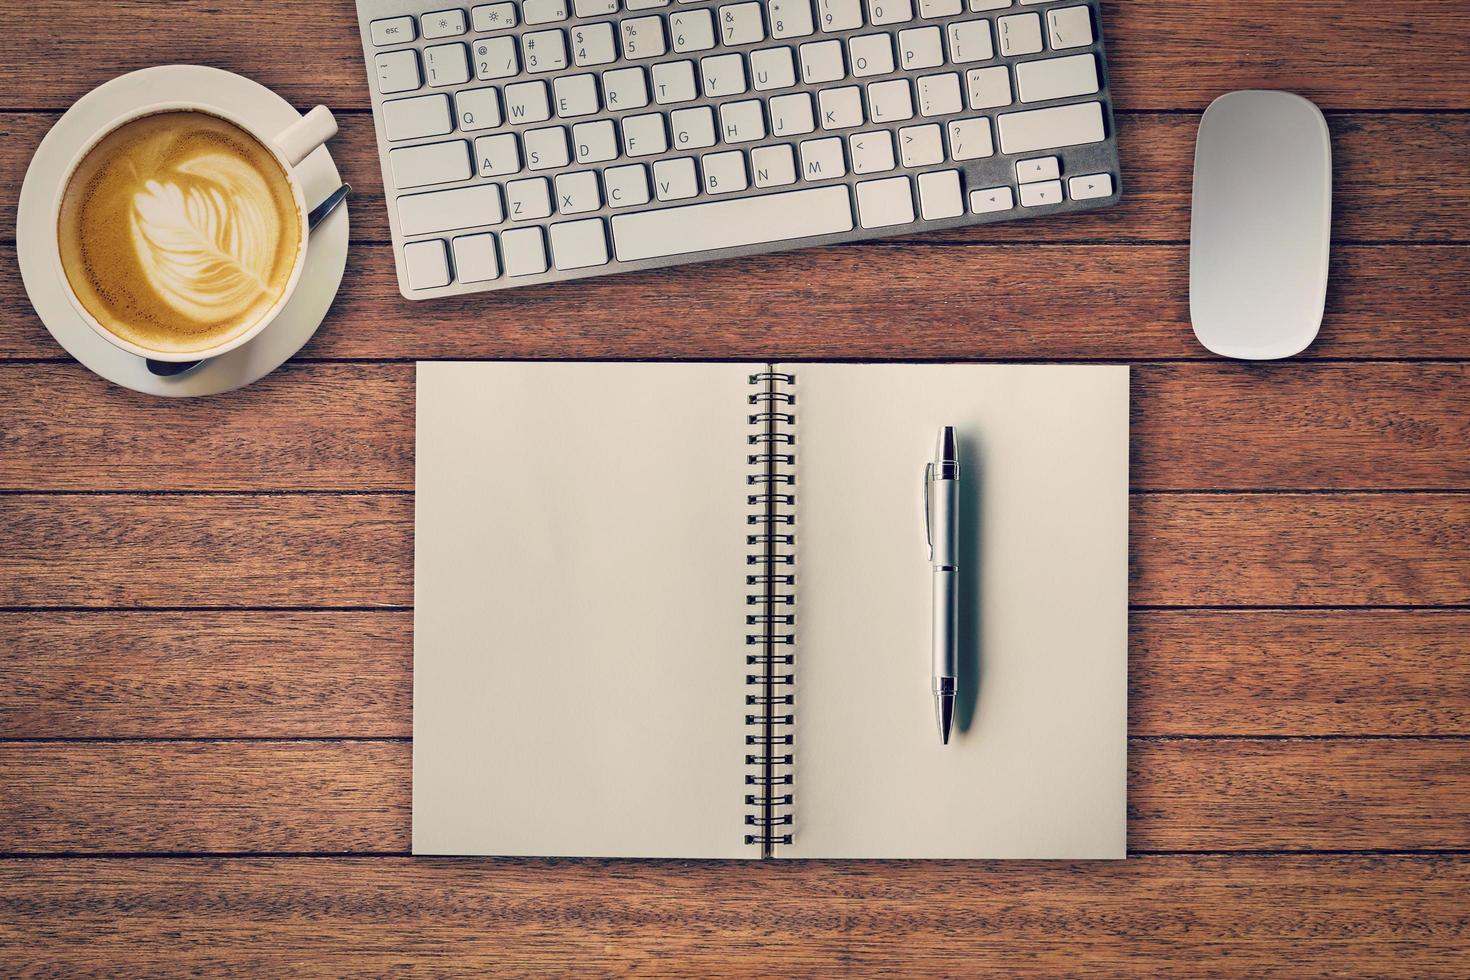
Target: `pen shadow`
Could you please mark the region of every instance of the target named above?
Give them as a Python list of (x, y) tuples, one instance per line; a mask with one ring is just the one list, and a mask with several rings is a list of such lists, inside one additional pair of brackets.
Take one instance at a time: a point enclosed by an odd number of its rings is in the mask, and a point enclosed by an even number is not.
[(983, 539), (982, 507), (986, 469), (982, 446), (973, 434), (957, 432), (957, 446), (961, 463), (959, 514), (959, 547), (960, 581), (957, 666), (958, 670), (955, 707), (955, 727), (958, 733), (967, 732), (976, 720), (984, 657), (981, 648), (981, 601), (984, 570), (980, 559)]

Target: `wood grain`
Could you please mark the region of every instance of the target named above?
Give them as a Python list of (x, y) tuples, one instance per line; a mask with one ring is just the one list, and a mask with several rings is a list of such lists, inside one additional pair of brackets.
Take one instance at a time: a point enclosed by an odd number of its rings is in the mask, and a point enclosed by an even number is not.
[[(0, 527), (0, 580), (7, 581), (11, 607), (352, 607), (405, 606), (411, 603), (412, 498), (404, 496), (56, 496), (23, 494), (6, 497), (6, 521)], [(1470, 605), (1470, 494), (1219, 495), (1135, 496), (1131, 516), (1131, 600), (1141, 605)]]
[[(175, 738), (405, 738), (411, 736), (412, 622), (408, 613), (91, 612), (0, 615), (0, 739)], [(1470, 736), (1470, 612), (1455, 610), (1406, 612), (1151, 610), (1135, 612), (1130, 621), (1130, 732), (1135, 736)]]
[[(1241, 88), (1280, 88), (1300, 92), (1328, 108), (1470, 108), (1470, 40), (1461, 0), (1419, 0), (1408, 15), (1393, 7), (1345, 0), (1317, 0), (1283, 23), (1281, 8), (1269, 0), (1134, 0), (1105, 3), (1104, 18), (1114, 95), (1120, 105), (1138, 109), (1201, 109), (1218, 94)], [(210, 8), (208, 29), (182, 30), (177, 0), (131, 0), (115, 16), (88, 18), (83, 29), (57, 30), (77, 15), (69, 0), (35, 0), (3, 36), (0, 59), (10, 75), (3, 106), (14, 109), (61, 108), (110, 76), (162, 62), (207, 64), (246, 74), (302, 107), (319, 102), (342, 108), (367, 106), (367, 79), (353, 4), (347, 0), (307, 3), (285, 0)], [(140, 39), (168, 39), (163, 50)]]
[[(900, 359), (1213, 359), (1196, 343), (1189, 325), (1186, 246), (968, 246), (909, 242), (812, 249), (785, 254), (777, 261), (761, 257), (427, 302), (410, 302), (399, 296), (388, 245), (358, 246), (349, 256), (346, 282), (322, 328), (302, 352), (301, 358)], [(1470, 246), (1391, 246), (1337, 248), (1323, 333), (1304, 358), (1470, 358), (1470, 335), (1463, 323), (1470, 305)], [(30, 308), (17, 275), (0, 275), (0, 357), (66, 359)], [(0, 270), (15, 259), (12, 247), (0, 247)]]
[[(164, 742), (0, 743), (0, 776), (9, 792), (0, 802), (0, 852), (35, 854), (54, 852), (406, 852), (410, 845), (411, 746), (406, 742)], [(1129, 751), (1129, 847), (1135, 851), (1366, 849), (1470, 849), (1470, 739), (1252, 741), (1232, 740), (1134, 740)]]
[(833, 976), (1380, 976), (1461, 977), (1470, 944), (1464, 896), (1470, 888), (1470, 858), (1451, 856), (1179, 856), (1106, 863), (803, 862), (731, 863), (281, 859), (28, 860), (0, 862), (0, 949), (29, 973), (71, 975), (124, 961), (132, 973), (279, 976), (443, 975), (450, 972), (508, 977), (556, 975)]
[[(260, 383), (216, 398), (166, 403), (109, 384), (76, 365), (0, 365), (0, 489), (37, 491), (272, 490), (413, 490), (414, 369), (412, 365), (291, 365)], [(1470, 489), (1470, 369), (1464, 364), (1383, 364), (1247, 365), (1137, 365), (1132, 374), (1132, 487), (1137, 490)]]
[[(1340, 244), (1381, 241), (1428, 244), (1465, 241), (1470, 234), (1470, 160), (1462, 150), (1470, 140), (1470, 116), (1452, 115), (1346, 113), (1330, 116), (1334, 147), (1334, 239)], [(1031, 221), (915, 235), (914, 241), (994, 242), (1057, 241), (1080, 242), (1180, 242), (1188, 240), (1191, 184), (1198, 115), (1124, 115), (1117, 118), (1126, 189), (1121, 206), (1046, 222), (1044, 231)], [(390, 237), (371, 115), (341, 113), (341, 134), (332, 142), (333, 156), (345, 179), (352, 184), (351, 233), (354, 241), (386, 242)], [(0, 236), (11, 238), (21, 183), (33, 152), (59, 113), (0, 114)], [(1384, 180), (1384, 160), (1392, 159), (1394, 180)]]

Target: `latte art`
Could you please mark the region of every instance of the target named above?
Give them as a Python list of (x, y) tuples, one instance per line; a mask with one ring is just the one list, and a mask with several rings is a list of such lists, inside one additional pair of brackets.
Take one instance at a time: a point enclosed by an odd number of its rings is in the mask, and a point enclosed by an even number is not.
[(287, 287), (301, 246), (301, 220), (288, 178), (274, 156), (248, 134), (223, 119), (195, 111), (170, 111), (132, 120), (104, 138), (79, 165), (64, 196), (58, 231), (64, 271), (84, 307), (110, 332), (149, 350), (176, 352), (205, 351), (249, 329), (277, 303)]

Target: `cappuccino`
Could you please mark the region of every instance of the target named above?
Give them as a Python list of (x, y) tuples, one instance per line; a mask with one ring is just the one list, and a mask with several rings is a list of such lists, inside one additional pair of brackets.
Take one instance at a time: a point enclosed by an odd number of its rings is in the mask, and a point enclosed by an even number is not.
[(302, 220), (289, 178), (276, 156), (253, 136), (224, 119), (196, 110), (169, 110), (131, 120), (106, 135), (80, 160), (62, 196), (57, 232), (63, 272), (80, 303), (105, 330), (141, 348), (166, 353), (207, 351), (251, 329), (286, 293), (302, 246)]

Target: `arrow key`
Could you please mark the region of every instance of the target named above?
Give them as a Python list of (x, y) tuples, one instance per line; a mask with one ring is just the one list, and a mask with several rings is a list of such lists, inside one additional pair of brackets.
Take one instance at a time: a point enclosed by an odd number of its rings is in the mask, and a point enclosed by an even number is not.
[(1007, 211), (1014, 208), (1014, 196), (1011, 187), (999, 187), (994, 188), (971, 191), (969, 198), (970, 207), (972, 214), (983, 214)]
[(1110, 197), (1113, 193), (1113, 181), (1109, 173), (1071, 177), (1069, 181), (1069, 192), (1071, 199), (1077, 201)]

